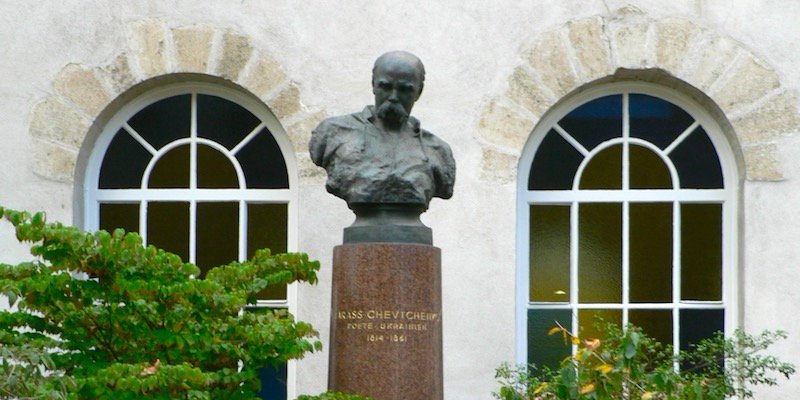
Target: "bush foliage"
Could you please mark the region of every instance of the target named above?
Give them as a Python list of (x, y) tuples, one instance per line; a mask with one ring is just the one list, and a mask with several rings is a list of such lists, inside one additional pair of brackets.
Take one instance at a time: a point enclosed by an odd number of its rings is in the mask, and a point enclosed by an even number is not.
[(787, 378), (796, 371), (793, 365), (780, 361), (777, 357), (760, 353), (778, 340), (787, 337), (783, 332), (765, 332), (755, 337), (738, 330), (729, 339), (719, 334), (675, 355), (671, 346), (666, 346), (647, 336), (638, 328), (629, 325), (625, 330), (613, 325), (605, 325), (605, 338), (579, 338), (558, 324), (550, 330), (549, 334), (559, 334), (576, 348), (574, 355), (565, 358), (557, 369), (503, 365), (497, 369), (496, 376), (502, 387), (493, 396), (501, 400), (555, 400), (570, 399), (603, 400), (621, 399), (642, 400), (721, 400), (729, 397), (752, 398), (754, 385), (777, 385), (776, 373)]
[(269, 286), (301, 281), (315, 284), (319, 263), (309, 260), (305, 254), (271, 254), (267, 249), (257, 251), (252, 259), (211, 269), (203, 280), (194, 278), (201, 272), (197, 266), (182, 262), (178, 256), (150, 246), (144, 247), (139, 235), (122, 231), (87, 233), (59, 223), (47, 223), (42, 213), (32, 214), (0, 208), (0, 214), (14, 226), (19, 241), (30, 243), (34, 260), (16, 265), (0, 265), (0, 290), (15, 308), (0, 312), (0, 398), (40, 399), (255, 399), (259, 384), (258, 368), (282, 363), (322, 348), (310, 324), (297, 321), (285, 310), (254, 313), (242, 311), (256, 303), (256, 294)]

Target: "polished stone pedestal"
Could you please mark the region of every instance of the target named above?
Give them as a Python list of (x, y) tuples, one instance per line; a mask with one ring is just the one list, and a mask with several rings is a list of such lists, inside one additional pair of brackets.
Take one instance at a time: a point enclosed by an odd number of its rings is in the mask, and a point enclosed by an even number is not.
[(440, 249), (430, 245), (402, 243), (352, 243), (337, 246), (334, 250), (332, 296), (331, 341), (329, 371), (329, 390), (367, 395), (377, 400), (439, 400), (443, 399), (442, 376), (441, 257)]

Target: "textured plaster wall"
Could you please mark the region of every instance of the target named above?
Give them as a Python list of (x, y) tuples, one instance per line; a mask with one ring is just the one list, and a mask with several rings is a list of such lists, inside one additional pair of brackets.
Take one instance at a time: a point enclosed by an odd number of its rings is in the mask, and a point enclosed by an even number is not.
[[(97, 69), (112, 64), (118, 55), (131, 50), (132, 27), (141, 21), (155, 21), (166, 29), (194, 26), (233, 31), (247, 39), (254, 50), (269, 55), (297, 88), (296, 112), (311, 117), (357, 111), (372, 100), (369, 83), (371, 63), (384, 50), (407, 49), (422, 57), (428, 71), (426, 87), (414, 113), (429, 130), (451, 143), (459, 168), (454, 198), (446, 202), (436, 199), (422, 219), (434, 229), (434, 242), (443, 249), (445, 390), (446, 399), (488, 399), (494, 387), (493, 368), (501, 362), (514, 360), (515, 190), (516, 158), (532, 121), (510, 127), (524, 132), (510, 149), (492, 141), (504, 136), (481, 136), (492, 101), (504, 96), (516, 69), (527, 62), (523, 51), (554, 32), (565, 32), (570, 22), (594, 18), (619, 19), (623, 24), (669, 20), (689, 21), (690, 27), (733, 42), (778, 79), (780, 90), (770, 89), (766, 97), (738, 111), (743, 116), (767, 108), (746, 121), (780, 122), (760, 143), (772, 150), (744, 167), (748, 172), (758, 161), (780, 173), (745, 181), (743, 190), (742, 253), (742, 322), (747, 329), (781, 328), (793, 336), (778, 351), (800, 365), (800, 324), (794, 316), (800, 312), (800, 270), (793, 263), (800, 258), (800, 217), (794, 210), (800, 196), (800, 167), (795, 161), (800, 155), (799, 122), (782, 116), (798, 114), (795, 94), (800, 88), (799, 8), (791, 1), (671, 1), (557, 0), (543, 1), (447, 2), (297, 1), (88, 1), (66, 0), (35, 7), (11, 1), (0, 1), (0, 144), (0, 205), (48, 212), (49, 218), (73, 222), (73, 170), (53, 163), (48, 167), (72, 180), (35, 172), (43, 163), (42, 142), (76, 158), (80, 146), (32, 136), (31, 131), (41, 119), (35, 107), (50, 96), (61, 96), (57, 78), (69, 63)], [(298, 317), (313, 322), (327, 341), (331, 248), (341, 242), (341, 228), (353, 220), (343, 202), (325, 193), (318, 175), (306, 175), (299, 190), (299, 248), (324, 263), (318, 286), (299, 288)], [(322, 352), (299, 363), (298, 384), (301, 392), (315, 393), (325, 389), (326, 354)], [(0, 261), (20, 260), (25, 254), (5, 225), (0, 228)], [(90, 125), (93, 115), (84, 108), (103, 108), (106, 101), (81, 96), (67, 101), (69, 107), (80, 109)], [(791, 398), (800, 388), (797, 378), (778, 389), (762, 391), (759, 398)], [(562, 84), (557, 64), (539, 81), (545, 86)], [(289, 126), (305, 121), (300, 117), (280, 120), (291, 134), (302, 131)], [(571, 85), (585, 83), (580, 76)]]

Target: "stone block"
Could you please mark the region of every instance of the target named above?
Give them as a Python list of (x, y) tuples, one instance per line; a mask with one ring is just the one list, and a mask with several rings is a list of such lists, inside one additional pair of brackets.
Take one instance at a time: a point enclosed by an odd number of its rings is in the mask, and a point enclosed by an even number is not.
[(577, 77), (565, 45), (564, 35), (561, 30), (545, 32), (540, 39), (536, 41), (532, 47), (522, 55), (539, 75), (543, 83), (556, 95), (562, 96), (568, 93), (577, 86)]
[(77, 152), (54, 143), (45, 140), (33, 139), (33, 172), (37, 175), (52, 181), (71, 183), (74, 179), (74, 173), (77, 157)]
[(693, 41), (700, 33), (700, 28), (688, 21), (676, 19), (663, 20), (656, 24), (656, 59), (658, 67), (677, 75), (685, 61), (691, 45)]
[(648, 33), (651, 24), (648, 22), (638, 22), (634, 23), (615, 23), (609, 27), (610, 30), (611, 48), (618, 67), (634, 69), (653, 67), (656, 65), (653, 55), (648, 44)]
[(720, 78), (730, 65), (730, 62), (735, 56), (739, 47), (735, 42), (727, 38), (714, 36), (705, 38), (692, 49), (688, 58), (696, 60), (691, 70), (687, 71), (686, 76), (682, 78), (701, 90), (706, 91)]
[(508, 91), (506, 96), (511, 100), (524, 107), (537, 116), (542, 116), (555, 101), (552, 95), (542, 90), (542, 86), (533, 76), (529, 71), (522, 67), (517, 67), (510, 78)]
[(266, 101), (267, 104), (278, 119), (282, 119), (293, 114), (294, 114), (300, 110), (302, 106), (300, 100), (300, 91), (296, 84), (291, 83), (275, 96), (271, 99)]
[(785, 179), (778, 158), (778, 150), (776, 144), (764, 144), (760, 145), (749, 146), (743, 148), (743, 153), (746, 169), (747, 179), (753, 181), (780, 181)]
[(285, 82), (287, 78), (279, 63), (271, 57), (264, 55), (259, 55), (250, 69), (247, 75), (242, 81), (242, 85), (253, 93), (258, 96), (264, 96), (270, 93)]
[(747, 145), (769, 140), (781, 135), (798, 132), (800, 128), (800, 115), (798, 111), (798, 103), (797, 94), (793, 93), (783, 93), (772, 98), (756, 109), (734, 119), (732, 124), (742, 144)]
[(610, 49), (603, 30), (603, 22), (601, 18), (588, 18), (568, 23), (569, 32), (568, 37), (578, 63), (578, 69), (583, 78), (584, 83), (613, 74), (613, 66), (611, 62)]
[(301, 185), (308, 186), (320, 186), (324, 184), (327, 178), (326, 171), (322, 168), (315, 165), (311, 160), (308, 151), (301, 151), (296, 153), (296, 157), (299, 180)]
[(41, 138), (58, 142), (75, 150), (79, 149), (85, 137), (89, 124), (87, 120), (75, 109), (56, 96), (50, 96), (35, 105), (33, 109), (30, 127), (30, 132), (34, 137)]
[(479, 131), (479, 137), (495, 145), (506, 147), (520, 153), (537, 120), (529, 117), (523, 114), (511, 107), (502, 104), (496, 101), (492, 101), (486, 108), (482, 114), (478, 123)]
[(253, 48), (248, 37), (231, 31), (228, 31), (223, 34), (222, 41), (221, 55), (216, 64), (216, 74), (220, 76), (233, 81), (237, 81), (241, 72), (249, 60), (253, 52)]
[(288, 126), (287, 131), (288, 136), (296, 152), (308, 152), (308, 144), (311, 135), (311, 131), (327, 116), (325, 112), (321, 111), (310, 115)]
[(492, 182), (496, 184), (505, 184), (514, 182), (516, 178), (516, 173), (518, 160), (517, 156), (500, 152), (490, 149), (484, 149), (483, 152), (480, 165), (480, 179), (483, 181)]
[(93, 71), (77, 64), (69, 64), (62, 69), (56, 77), (54, 81), (54, 86), (57, 92), (66, 98), (70, 100), (91, 117), (97, 116), (100, 112), (110, 101), (110, 97), (101, 83)]
[(131, 43), (131, 47), (134, 51), (140, 70), (145, 77), (151, 77), (165, 74), (167, 71), (166, 28), (161, 21), (151, 19), (149, 20), (140, 21), (132, 25)]
[(207, 72), (214, 34), (214, 32), (211, 28), (204, 26), (186, 26), (172, 29), (172, 35), (175, 48), (175, 67), (178, 72), (192, 72), (203, 73)]
[(109, 64), (95, 71), (98, 76), (102, 76), (107, 81), (108, 85), (117, 95), (122, 93), (137, 83), (137, 79), (130, 67), (128, 54), (124, 53), (118, 56)]
[(741, 64), (737, 65), (735, 70), (731, 72), (727, 81), (719, 87), (714, 89), (711, 96), (722, 109), (727, 113), (750, 104), (766, 95), (780, 86), (780, 81), (776, 72), (766, 67), (750, 54)]

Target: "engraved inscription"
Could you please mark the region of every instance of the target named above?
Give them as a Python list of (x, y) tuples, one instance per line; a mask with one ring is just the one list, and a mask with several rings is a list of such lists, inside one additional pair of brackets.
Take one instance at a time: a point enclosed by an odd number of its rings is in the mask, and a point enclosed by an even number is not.
[(345, 310), (337, 312), (336, 316), (339, 326), (343, 325), (346, 330), (355, 331), (363, 331), (365, 341), (369, 343), (404, 343), (409, 340), (409, 336), (418, 332), (430, 330), (429, 323), (439, 323), (440, 314), (434, 312), (406, 310), (362, 310)]

